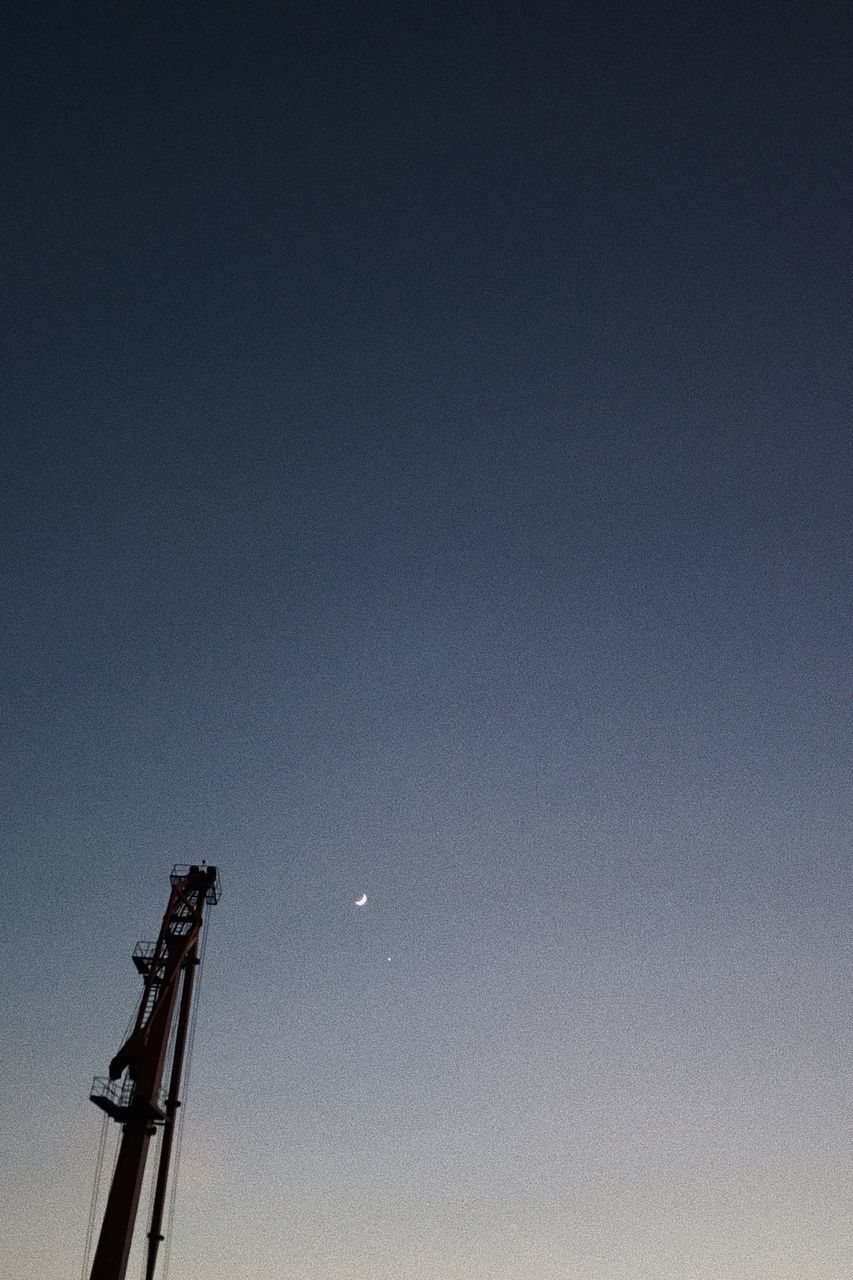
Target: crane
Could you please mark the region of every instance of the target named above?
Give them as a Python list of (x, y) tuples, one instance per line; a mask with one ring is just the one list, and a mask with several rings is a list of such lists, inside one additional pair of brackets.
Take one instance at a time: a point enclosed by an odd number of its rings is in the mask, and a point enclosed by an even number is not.
[[(90, 1280), (121, 1280), (125, 1279), (151, 1137), (162, 1127), (162, 1138), (154, 1188), (145, 1267), (145, 1280), (153, 1280), (160, 1245), (164, 1238), (161, 1230), (181, 1088), (205, 906), (217, 903), (221, 894), (217, 868), (203, 864), (174, 867), (170, 875), (170, 896), (156, 942), (139, 942), (131, 957), (145, 984), (132, 1029), (109, 1064), (108, 1077), (95, 1077), (89, 1099), (122, 1127), (118, 1152), (90, 1274)], [(168, 1084), (164, 1091), (163, 1081), (170, 1045), (172, 1050)]]

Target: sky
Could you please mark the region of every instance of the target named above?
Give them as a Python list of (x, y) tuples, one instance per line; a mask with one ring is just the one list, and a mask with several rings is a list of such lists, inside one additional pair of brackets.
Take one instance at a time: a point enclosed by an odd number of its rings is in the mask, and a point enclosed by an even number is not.
[(4, 9), (2, 266), (2, 860), (2, 1274), (10, 1280), (61, 1280), (80, 1274), (100, 1121), (87, 1090), (117, 1049), (140, 984), (129, 957), (136, 940), (156, 936), (173, 863), (216, 862), (224, 890), (210, 917), (169, 1276), (181, 1280), (845, 1280), (853, 1273), (850, 984), (851, 230), (853, 18), (846, 4), (446, 3), (45, 4)]

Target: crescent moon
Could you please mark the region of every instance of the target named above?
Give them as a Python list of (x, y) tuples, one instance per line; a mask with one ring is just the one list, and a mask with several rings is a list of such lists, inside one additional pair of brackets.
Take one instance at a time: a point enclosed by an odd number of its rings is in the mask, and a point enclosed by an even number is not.
[(354, 902), (357, 907), (363, 907), (367, 902), (367, 894), (363, 893), (362, 897)]

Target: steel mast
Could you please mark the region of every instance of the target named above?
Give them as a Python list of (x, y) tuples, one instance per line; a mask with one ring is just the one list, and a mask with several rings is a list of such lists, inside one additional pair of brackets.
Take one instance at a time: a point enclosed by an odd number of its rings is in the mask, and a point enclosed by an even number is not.
[[(109, 1077), (96, 1077), (89, 1098), (122, 1126), (123, 1130), (114, 1172), (89, 1280), (124, 1280), (136, 1221), (149, 1144), (159, 1125), (164, 1129), (156, 1181), (146, 1264), (146, 1280), (153, 1280), (161, 1234), (161, 1225), (184, 1062), (204, 908), (219, 901), (220, 886), (217, 868), (203, 865), (175, 866), (170, 876), (171, 894), (156, 943), (139, 943), (133, 951), (133, 961), (144, 980), (144, 990), (132, 1032), (109, 1064)], [(172, 1063), (167, 1093), (163, 1095), (162, 1082), (169, 1044), (174, 1033)]]

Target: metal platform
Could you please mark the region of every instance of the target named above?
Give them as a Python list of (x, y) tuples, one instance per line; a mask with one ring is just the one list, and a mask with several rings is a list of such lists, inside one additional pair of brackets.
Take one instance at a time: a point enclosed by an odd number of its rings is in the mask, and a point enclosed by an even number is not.
[(163, 1123), (167, 1117), (160, 1097), (156, 1103), (143, 1104), (135, 1099), (135, 1083), (127, 1078), (112, 1080), (108, 1077), (94, 1077), (89, 1097), (91, 1101), (113, 1119), (120, 1123), (124, 1123), (133, 1115), (138, 1115), (140, 1111), (155, 1124)]
[(148, 976), (151, 970), (153, 960), (156, 948), (156, 943), (151, 941), (140, 941), (136, 945), (132, 954), (132, 960), (139, 973), (144, 977)]
[(199, 864), (175, 864), (170, 875), (170, 883), (174, 886), (194, 873), (201, 871), (207, 874), (209, 882), (205, 895), (205, 901), (209, 904), (214, 905), (218, 902), (221, 895), (221, 884), (217, 868), (203, 862)]

